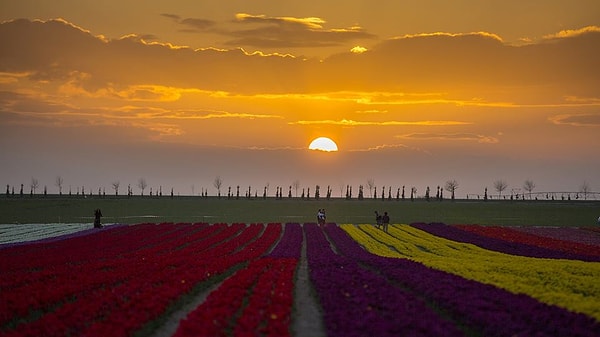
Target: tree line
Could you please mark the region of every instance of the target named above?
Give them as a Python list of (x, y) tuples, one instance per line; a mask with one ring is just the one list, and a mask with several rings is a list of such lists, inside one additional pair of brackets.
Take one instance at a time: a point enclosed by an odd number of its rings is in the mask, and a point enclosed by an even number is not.
[[(418, 196), (418, 190), (415, 186), (408, 187), (404, 185), (400, 187), (385, 186), (377, 187), (373, 178), (368, 178), (365, 185), (360, 184), (356, 193), (351, 185), (340, 184), (340, 198), (362, 200), (368, 198), (386, 200), (413, 200), (417, 199), (434, 200), (455, 199), (460, 185), (458, 181), (454, 179), (447, 180), (444, 185), (437, 185), (434, 193), (428, 185), (422, 194)], [(600, 196), (598, 192), (592, 192), (589, 184), (586, 180), (580, 185), (578, 192), (534, 192), (536, 185), (532, 179), (525, 180), (521, 187), (513, 188), (507, 194), (508, 184), (504, 179), (498, 179), (493, 182), (493, 187), (497, 194), (490, 194), (487, 186), (483, 190), (483, 195), (467, 194), (467, 199), (474, 198), (485, 201), (490, 199), (503, 200), (522, 200), (529, 199), (564, 200), (596, 198)], [(288, 186), (276, 186), (275, 199), (292, 198), (300, 198), (306, 200), (323, 198), (328, 199), (332, 198), (333, 190), (329, 184), (322, 195), (321, 185), (315, 185), (311, 192), (311, 187), (303, 187), (297, 178)], [(222, 190), (224, 181), (220, 176), (216, 176), (213, 181), (213, 186), (216, 190), (215, 196), (219, 198), (237, 199), (244, 198), (266, 198), (272, 196), (269, 182), (261, 187), (261, 192), (255, 187), (253, 191), (251, 184), (246, 188), (239, 185), (227, 187), (227, 194), (222, 194)], [(91, 189), (84, 186), (68, 186), (68, 191), (62, 191), (66, 188), (63, 177), (57, 176), (54, 183), (58, 191), (58, 195), (81, 196), (106, 196), (106, 188)], [(31, 196), (38, 195), (40, 184), (38, 178), (32, 178), (26, 193), (24, 183), (20, 185), (17, 193), (14, 186), (6, 185), (6, 195), (10, 197), (15, 195), (23, 196), (27, 193)], [(145, 194), (149, 185), (145, 178), (141, 176), (136, 183), (140, 196), (150, 196), (163, 197), (163, 186), (156, 188), (149, 187), (149, 193)], [(111, 186), (115, 196), (125, 195), (130, 197), (135, 195), (133, 187), (128, 183), (126, 194), (120, 194), (120, 181), (112, 181)], [(208, 188), (202, 188), (198, 196), (205, 197), (209, 196)], [(166, 192), (167, 196), (174, 197), (174, 190), (171, 186), (170, 191)], [(47, 185), (44, 185), (42, 195), (48, 195)], [(195, 195), (195, 188), (192, 184), (192, 195)], [(369, 190), (369, 195), (365, 196), (365, 189)], [(443, 192), (448, 192), (450, 196), (445, 196)]]

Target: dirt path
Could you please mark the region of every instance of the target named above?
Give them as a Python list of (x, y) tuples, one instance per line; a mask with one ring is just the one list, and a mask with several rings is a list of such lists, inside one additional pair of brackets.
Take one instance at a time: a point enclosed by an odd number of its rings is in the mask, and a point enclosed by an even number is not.
[[(309, 275), (308, 264), (306, 256), (306, 238), (304, 233), (300, 260), (296, 275), (294, 294), (294, 301), (292, 311), (292, 317), (290, 331), (293, 337), (322, 337), (326, 336), (321, 309), (317, 299), (317, 295), (314, 290)], [(163, 326), (162, 326), (149, 337), (168, 337), (173, 336), (177, 329), (181, 320), (185, 318), (187, 314), (203, 303), (209, 294), (220, 286), (223, 282), (219, 282), (198, 295), (191, 301), (172, 314)]]
[(297, 272), (294, 293), (294, 303), (293, 307), (291, 332), (294, 337), (317, 337), (326, 336), (322, 315), (321, 308), (317, 300), (317, 295), (310, 281), (307, 258), (306, 257), (306, 238), (304, 234), (301, 256)]

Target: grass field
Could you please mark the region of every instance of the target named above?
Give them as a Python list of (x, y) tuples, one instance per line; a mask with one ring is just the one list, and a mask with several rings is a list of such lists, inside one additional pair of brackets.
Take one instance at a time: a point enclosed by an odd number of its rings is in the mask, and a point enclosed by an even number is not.
[(339, 223), (373, 223), (374, 211), (389, 212), (393, 223), (432, 222), (443, 222), (449, 224), (539, 225), (548, 226), (596, 226), (600, 210), (600, 201), (489, 201), (459, 200), (430, 201), (418, 200), (412, 201), (382, 200), (353, 200), (337, 199), (303, 200), (298, 198), (278, 200), (274, 198), (232, 199), (212, 197), (135, 197), (93, 196), (87, 198), (62, 196), (7, 197), (1, 196), (0, 201), (0, 223), (80, 223), (93, 222), (94, 209), (100, 208), (103, 214), (102, 223), (181, 222), (235, 223), (270, 222), (315, 222), (318, 208), (326, 208), (328, 221)]

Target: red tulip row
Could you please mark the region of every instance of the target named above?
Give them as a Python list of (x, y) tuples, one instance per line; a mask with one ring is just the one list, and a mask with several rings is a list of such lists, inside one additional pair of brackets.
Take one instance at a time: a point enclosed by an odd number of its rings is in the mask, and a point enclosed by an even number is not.
[[(161, 234), (174, 228), (172, 224), (163, 224), (159, 225), (141, 225), (133, 230), (135, 226), (104, 235), (86, 237), (86, 241), (77, 240), (67, 252), (63, 253), (59, 250), (49, 249), (42, 258), (48, 263), (42, 267), (37, 265), (35, 271), (30, 270), (31, 260), (37, 260), (28, 254), (24, 254), (18, 258), (13, 256), (12, 261), (20, 261), (25, 267), (8, 269), (0, 277), (0, 287), (2, 291), (0, 305), (0, 324), (16, 319), (22, 319), (30, 311), (40, 310), (44, 311), (61, 304), (66, 298), (81, 297), (103, 287), (111, 287), (121, 284), (134, 276), (130, 272), (149, 263), (157, 264), (160, 260), (156, 258), (147, 260), (146, 256), (155, 256), (167, 249), (156, 240)], [(113, 237), (122, 236), (124, 240), (118, 241), (110, 241), (112, 247), (105, 249), (98, 249), (98, 242), (106, 242), (106, 236)], [(180, 240), (198, 238), (207, 235), (207, 229), (197, 232), (196, 236), (185, 236), (186, 232), (191, 232), (191, 228), (182, 234)], [(221, 238), (237, 233), (241, 228), (233, 228)], [(154, 242), (154, 250), (149, 249), (148, 244)], [(99, 256), (91, 260), (92, 251)], [(137, 239), (141, 233), (146, 240)], [(80, 254), (75, 253), (74, 246), (79, 249)], [(218, 225), (214, 230), (227, 225)], [(138, 231), (145, 228), (143, 234)], [(80, 260), (84, 255), (86, 260)]]
[(289, 328), (293, 295), (293, 277), (298, 260), (294, 258), (274, 258), (266, 257), (251, 262), (244, 268), (228, 279), (216, 290), (211, 293), (203, 304), (188, 315), (186, 319), (181, 322), (175, 336), (179, 337), (196, 336), (223, 336), (227, 335), (242, 336), (249, 334), (254, 335), (277, 336), (289, 336)]
[[(23, 278), (27, 284), (10, 291), (0, 288), (0, 333), (7, 336), (43, 335), (48, 336), (80, 335), (97, 336), (127, 336), (163, 313), (168, 306), (198, 283), (235, 265), (262, 255), (272, 246), (281, 233), (281, 226), (259, 224), (247, 226), (243, 224), (204, 226), (166, 225), (136, 226), (112, 233), (108, 231), (67, 241), (72, 245), (67, 250), (66, 242), (58, 243), (64, 249), (43, 248), (31, 250), (49, 254), (55, 253), (62, 256), (45, 256), (44, 261), (53, 263), (42, 266), (36, 263), (25, 263), (26, 269), (12, 268), (12, 285), (18, 285)], [(42, 270), (44, 284), (38, 284), (31, 277), (32, 272), (31, 265)], [(108, 248), (99, 252), (91, 252), (101, 247)], [(65, 257), (65, 250), (72, 253)]]
[(553, 238), (536, 235), (534, 227), (533, 232), (525, 232), (506, 227), (496, 226), (464, 225), (454, 225), (462, 230), (488, 237), (496, 238), (511, 242), (515, 242), (571, 253), (592, 256), (600, 256), (600, 246)]

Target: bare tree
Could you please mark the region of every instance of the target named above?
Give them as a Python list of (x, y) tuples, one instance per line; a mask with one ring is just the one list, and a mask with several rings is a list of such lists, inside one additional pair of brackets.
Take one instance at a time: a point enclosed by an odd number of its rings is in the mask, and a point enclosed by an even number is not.
[(534, 182), (530, 179), (529, 179), (525, 181), (523, 186), (524, 190), (525, 190), (529, 193), (529, 197), (531, 200), (531, 194), (533, 190), (534, 190), (536, 186)]
[(451, 193), (451, 199), (454, 200), (455, 198), (455, 192), (457, 188), (458, 190), (459, 184), (456, 180), (452, 179), (453, 180), (448, 180), (445, 184), (445, 190)]
[(37, 187), (38, 189), (39, 183), (39, 182), (37, 178), (32, 178), (31, 181), (30, 185), (31, 189), (31, 193), (34, 194), (35, 194)]
[(138, 185), (137, 185), (141, 190), (141, 195), (143, 196), (145, 188), (147, 187), (147, 183), (145, 177), (144, 179), (143, 177), (138, 180)]
[(59, 195), (62, 195), (62, 191), (63, 183), (64, 182), (62, 177), (61, 176), (57, 176), (55, 181), (55, 185), (58, 187), (59, 191)]
[(295, 197), (298, 197), (298, 191), (300, 187), (300, 181), (297, 179), (293, 181), (292, 185), (295, 191)]
[(221, 177), (220, 176), (216, 176), (213, 182), (214, 187), (216, 188), (218, 192), (218, 196), (220, 197), (221, 195), (221, 191), (220, 191), (223, 181)]
[(583, 193), (584, 197), (584, 200), (587, 200), (587, 196), (591, 191), (591, 189), (589, 183), (586, 181), (584, 181), (580, 187), (579, 190), (579, 192)]
[(505, 180), (499, 179), (494, 182), (494, 186), (495, 190), (499, 193), (499, 198), (501, 198), (502, 193), (508, 186), (508, 185)]
[(373, 195), (373, 190), (375, 187), (375, 182), (373, 178), (369, 178), (367, 181), (367, 185), (369, 189), (370, 195), (371, 198)]
[(120, 182), (118, 181), (116, 181), (112, 183), (112, 186), (115, 192), (115, 196), (118, 196), (118, 191), (120, 184)]

